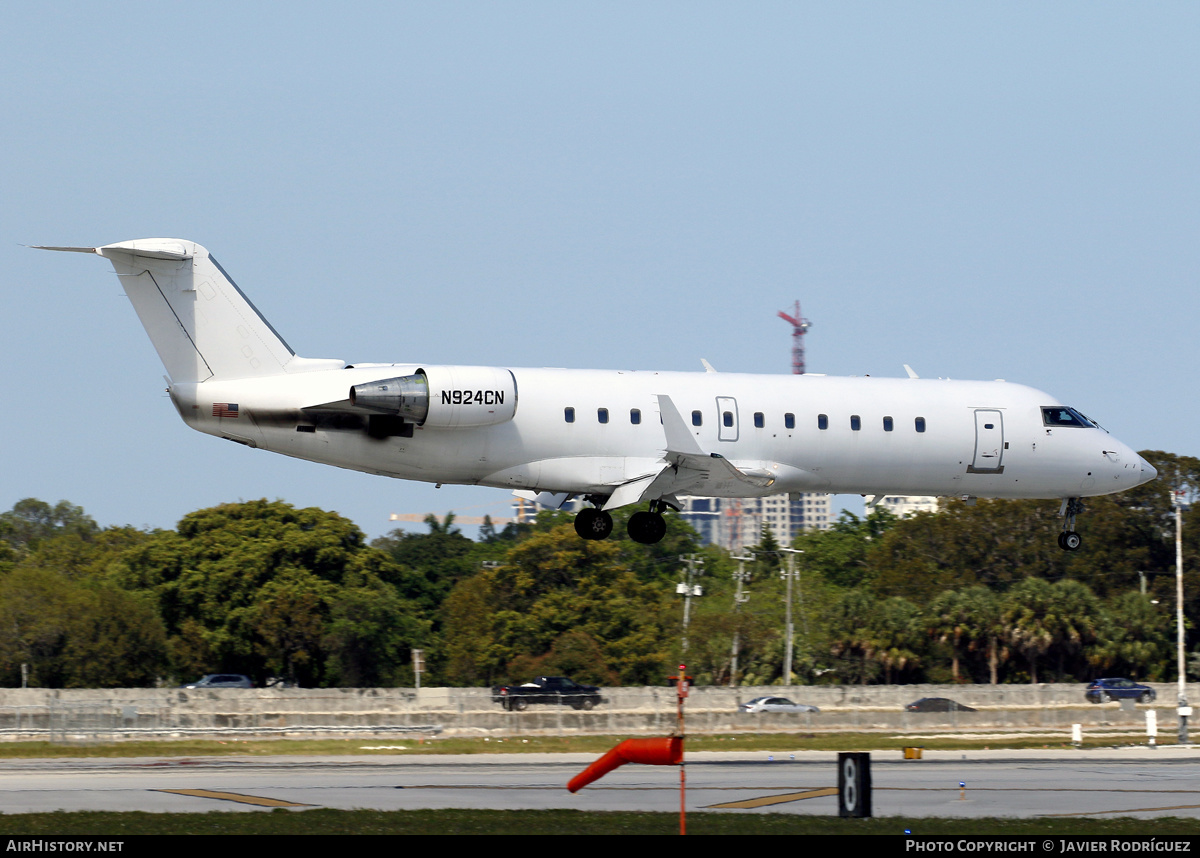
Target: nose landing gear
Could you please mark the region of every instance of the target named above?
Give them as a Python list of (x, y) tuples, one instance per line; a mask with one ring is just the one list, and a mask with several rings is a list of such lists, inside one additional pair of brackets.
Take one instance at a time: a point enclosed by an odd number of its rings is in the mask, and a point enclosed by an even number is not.
[(1084, 506), (1079, 498), (1065, 498), (1059, 513), (1064, 516), (1063, 530), (1058, 537), (1058, 544), (1061, 549), (1068, 551), (1075, 551), (1081, 547), (1082, 539), (1075, 531), (1075, 523), (1076, 515), (1084, 510)]

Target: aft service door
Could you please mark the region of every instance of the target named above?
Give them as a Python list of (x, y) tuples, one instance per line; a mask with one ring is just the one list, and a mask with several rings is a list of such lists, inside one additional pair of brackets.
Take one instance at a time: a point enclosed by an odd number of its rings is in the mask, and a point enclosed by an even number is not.
[(998, 474), (1003, 472), (1002, 462), (1004, 446), (1002, 412), (995, 410), (980, 409), (975, 411), (976, 439), (973, 463), (968, 469), (968, 473), (979, 473)]
[(736, 400), (732, 397), (717, 397), (718, 423), (718, 440), (723, 441), (738, 441), (738, 416)]

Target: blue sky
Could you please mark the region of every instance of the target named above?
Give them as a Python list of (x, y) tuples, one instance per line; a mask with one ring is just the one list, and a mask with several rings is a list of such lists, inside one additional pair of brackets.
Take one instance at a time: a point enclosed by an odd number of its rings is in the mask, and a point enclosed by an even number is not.
[(1095, 418), (1131, 446), (1198, 456), (1195, 373), (1200, 201), (1200, 7), (1193, 3), (339, 3), (56, 3), (7, 5), (0, 40), (0, 296), (0, 439), (4, 452), (0, 510), (27, 496), (78, 503), (102, 523), (171, 528), (190, 509), (259, 496), (341, 511), (373, 537), (388, 531), (389, 512), (504, 513), (506, 492), (404, 483), (255, 452), (186, 429), (163, 394), (162, 369), (107, 261), (28, 250), (24, 244), (101, 244), (147, 236), (176, 236), (204, 243), (300, 355), (364, 361), (698, 370), (703, 357), (723, 371), (788, 372), (791, 332), (774, 314), (799, 299), (814, 326), (807, 339), (810, 372), (901, 376), (906, 362), (924, 376), (1009, 379), (1044, 389)]

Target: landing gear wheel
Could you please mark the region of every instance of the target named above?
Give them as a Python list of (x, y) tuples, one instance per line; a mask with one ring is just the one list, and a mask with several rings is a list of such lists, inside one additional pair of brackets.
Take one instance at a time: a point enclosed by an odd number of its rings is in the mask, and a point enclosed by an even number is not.
[(582, 539), (597, 540), (603, 540), (609, 536), (613, 527), (613, 522), (609, 513), (593, 508), (585, 508), (578, 513), (574, 521), (574, 526), (577, 533)]
[(1082, 539), (1075, 531), (1076, 516), (1084, 510), (1083, 502), (1078, 498), (1064, 498), (1060, 512), (1064, 517), (1063, 529), (1058, 538), (1058, 544), (1061, 549), (1068, 551), (1074, 551), (1079, 549), (1082, 543)]
[(1080, 535), (1072, 531), (1061, 533), (1058, 539), (1059, 547), (1066, 551), (1076, 551), (1081, 547), (1082, 539)]
[(653, 544), (659, 542), (666, 533), (666, 524), (662, 515), (656, 512), (640, 511), (631, 516), (628, 522), (627, 529), (630, 538), (639, 543), (646, 544)]

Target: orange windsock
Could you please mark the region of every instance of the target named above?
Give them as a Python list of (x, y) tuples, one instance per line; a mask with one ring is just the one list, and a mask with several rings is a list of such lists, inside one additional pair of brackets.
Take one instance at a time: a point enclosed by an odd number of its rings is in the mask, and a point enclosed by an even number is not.
[(683, 739), (679, 737), (645, 739), (627, 739), (612, 749), (569, 782), (568, 790), (573, 793), (626, 763), (638, 763), (650, 765), (679, 765), (683, 758)]

